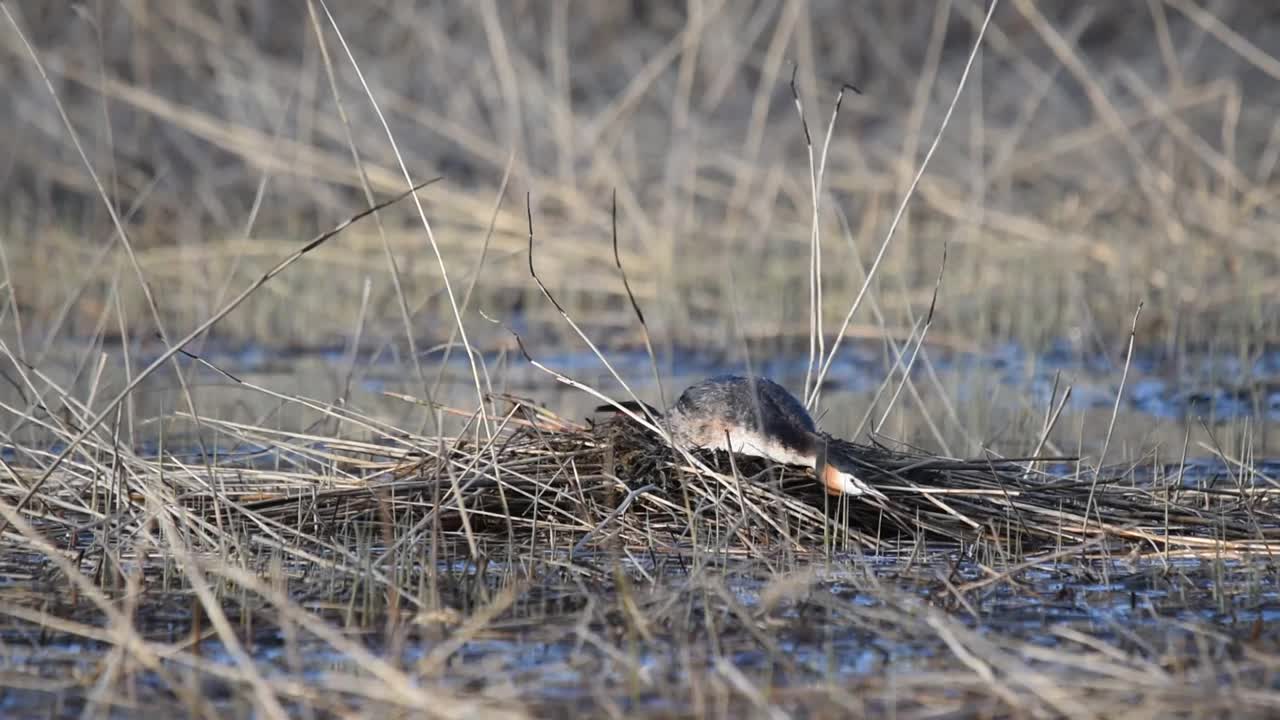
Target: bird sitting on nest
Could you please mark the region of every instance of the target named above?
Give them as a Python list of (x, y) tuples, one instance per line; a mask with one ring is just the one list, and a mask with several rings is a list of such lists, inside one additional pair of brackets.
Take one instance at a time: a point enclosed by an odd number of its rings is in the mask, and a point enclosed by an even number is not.
[[(811, 468), (829, 495), (869, 496), (885, 499), (884, 495), (855, 475), (857, 464), (852, 454), (853, 444), (820, 431), (802, 403), (782, 386), (768, 378), (755, 376), (720, 375), (698, 382), (687, 388), (668, 412), (662, 413), (647, 405), (625, 400), (617, 405), (642, 414), (646, 410), (657, 419), (665, 419), (674, 441), (686, 450), (710, 449), (763, 458), (782, 464)], [(614, 405), (598, 407), (600, 411), (617, 410)]]

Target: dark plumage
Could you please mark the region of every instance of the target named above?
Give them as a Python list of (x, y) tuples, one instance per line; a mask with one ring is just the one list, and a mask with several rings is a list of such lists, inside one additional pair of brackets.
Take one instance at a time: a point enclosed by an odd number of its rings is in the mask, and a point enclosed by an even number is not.
[(774, 439), (783, 446), (798, 453), (809, 454), (814, 452), (817, 429), (815, 422), (799, 400), (783, 387), (769, 378), (761, 377), (747, 377), (725, 374), (693, 384), (683, 392), (675, 404), (674, 412), (689, 418), (705, 417), (710, 411), (743, 430), (757, 432)]
[[(722, 450), (765, 458), (779, 463), (812, 467), (829, 493), (884, 497), (855, 476), (855, 460), (846, 450), (847, 443), (820, 432), (804, 405), (781, 385), (765, 377), (754, 376), (720, 375), (693, 384), (684, 391), (666, 415), (674, 442), (684, 447)], [(622, 405), (633, 411), (647, 409), (655, 416), (661, 415), (647, 405), (626, 400)]]

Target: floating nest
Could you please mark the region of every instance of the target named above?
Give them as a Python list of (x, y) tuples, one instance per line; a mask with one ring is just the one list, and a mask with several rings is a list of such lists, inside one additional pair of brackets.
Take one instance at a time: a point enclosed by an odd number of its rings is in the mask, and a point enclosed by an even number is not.
[[(489, 420), (487, 432), (469, 415), (466, 430), (452, 437), (414, 436), (354, 415), (347, 421), (378, 436), (377, 442), (298, 434), (207, 419), (204, 423), (259, 449), (256, 463), (221, 454), (216, 463), (128, 456), (128, 498), (104, 491), (94, 475), (69, 469), (45, 487), (31, 507), (48, 536), (73, 547), (85, 528), (109, 521), (114, 528), (144, 527), (158, 509), (167, 509), (188, 526), (192, 539), (219, 548), (228, 521), (262, 535), (271, 542), (307, 542), (341, 551), (359, 530), (367, 541), (398, 547), (443, 540), (538, 550), (569, 550), (577, 557), (599, 550), (665, 553), (693, 551), (762, 556), (763, 551), (818, 552), (949, 546), (994, 550), (1008, 557), (1057, 549), (1205, 554), (1242, 554), (1280, 549), (1280, 488), (1257, 467), (1217, 465), (1212, 472), (1146, 464), (1095, 470), (1074, 461), (1021, 461), (995, 457), (961, 460), (880, 444), (842, 444), (837, 450), (857, 464), (859, 477), (885, 497), (828, 497), (810, 471), (719, 452), (680, 453), (625, 415), (606, 414), (584, 423), (568, 421), (522, 399), (506, 397), (506, 414)], [(20, 481), (31, 483), (40, 470), (14, 468)], [(109, 504), (107, 517), (93, 507)]]
[(457, 441), (447, 452), (398, 467), (395, 494), (415, 493), (420, 506), (446, 529), (529, 538), (538, 533), (575, 532), (575, 553), (611, 543), (638, 550), (671, 551), (696, 547), (730, 553), (752, 553), (782, 540), (797, 550), (876, 548), (918, 541), (946, 541), (962, 545), (993, 541), (1016, 552), (1088, 544), (1101, 549), (1244, 553), (1270, 550), (1280, 544), (1280, 498), (1275, 487), (1243, 469), (1233, 476), (1200, 474), (1190, 483), (1179, 468), (1111, 467), (1097, 472), (1070, 460), (953, 459), (878, 444), (843, 443), (839, 450), (859, 465), (859, 477), (883, 493), (886, 499), (828, 497), (809, 470), (721, 452), (677, 453), (654, 433), (621, 414), (607, 414), (585, 424), (569, 422), (514, 397), (502, 433), (491, 442)]

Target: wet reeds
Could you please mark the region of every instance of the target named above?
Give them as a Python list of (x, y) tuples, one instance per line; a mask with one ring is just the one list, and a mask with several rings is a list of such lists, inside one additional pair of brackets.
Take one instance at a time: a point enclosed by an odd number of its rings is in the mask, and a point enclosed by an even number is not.
[[(907, 542), (949, 543), (957, 547), (994, 543), (1012, 557), (1067, 546), (1090, 546), (1094, 552), (1220, 556), (1275, 552), (1280, 538), (1280, 486), (1260, 469), (1222, 465), (1214, 472), (1138, 462), (1096, 470), (1069, 458), (947, 458), (897, 445), (842, 443), (841, 452), (856, 459), (859, 476), (886, 497), (830, 497), (808, 470), (777, 465), (755, 458), (704, 451), (689, 454), (673, 449), (661, 436), (620, 414), (601, 414), (584, 422), (561, 418), (529, 401), (507, 396), (493, 436), (479, 440), (474, 426), (453, 437), (416, 436), (389, 429), (377, 442), (356, 442), (203, 419), (235, 443), (209, 465), (196, 459), (130, 457), (129, 479), (120, 485), (104, 481), (108, 467), (79, 466), (58, 474), (38, 503), (68, 529), (92, 526), (113, 504), (141, 508), (153, 502), (191, 521), (202, 546), (220, 547), (216, 523), (265, 524), (291, 537), (324, 536), (349, 523), (408, 525), (417, 533), (441, 532), (467, 540), (527, 549), (545, 545), (549, 537), (571, 538), (580, 555), (617, 545), (644, 552), (704, 552), (712, 548), (740, 552), (781, 543), (803, 553), (841, 551), (878, 552)], [(15, 466), (11, 488), (15, 492), (39, 476)], [(416, 543), (414, 532), (397, 535), (397, 543)], [(347, 418), (356, 427), (371, 421)]]
[[(1149, 2), (1140, 11), (1097, 3), (875, 3), (593, 3), (295, 4), (222, 1), (78, 5), (73, 17), (34, 3), (0, 2), (11, 153), (0, 238), (0, 414), (0, 715), (52, 717), (710, 717), (1274, 717), (1280, 710), (1277, 477), (1262, 354), (1277, 334), (1275, 59), (1266, 49), (1274, 11), (1258, 3)], [(596, 385), (625, 402), (638, 375), (664, 394), (659, 362), (689, 346), (749, 366), (765, 353), (804, 355), (803, 398), (832, 430), (866, 412), (840, 447), (884, 499), (829, 498), (806, 470), (669, 447), (660, 426), (618, 413), (573, 418), (500, 391), (523, 368), (597, 403)], [(1136, 338), (1180, 374), (1192, 350), (1237, 361), (1209, 384), (1249, 389), (1250, 419), (1227, 424), (1181, 416), (1174, 444), (1123, 417)], [(1072, 410), (1057, 392), (1010, 398), (1009, 423), (994, 420), (976, 374), (942, 375), (937, 352), (1013, 345), (1034, 354), (1056, 341), (1107, 366), (1103, 401)], [(865, 403), (845, 408), (828, 387), (856, 338), (870, 339), (887, 376)], [(314, 230), (440, 173), (447, 179), (330, 243)], [(285, 370), (263, 379), (222, 369), (214, 350), (253, 342)], [(570, 381), (547, 356), (586, 344), (597, 383)], [(811, 133), (801, 98), (835, 98), (826, 135)], [(284, 350), (341, 350), (317, 375), (301, 373)], [(642, 348), (648, 366), (620, 373), (608, 360), (614, 347)], [(452, 353), (463, 378), (449, 402), (441, 379)], [(1211, 453), (1211, 465), (1187, 462), (1188, 446)]]
[[(859, 458), (862, 478), (888, 499), (841, 501), (825, 496), (809, 471), (716, 453), (676, 453), (654, 433), (620, 414), (570, 421), (522, 399), (493, 397), (492, 437), (469, 421), (452, 437), (414, 435), (337, 408), (329, 411), (345, 434), (310, 434), (204, 419), (225, 449), (215, 458), (176, 452), (150, 458), (95, 441), (63, 466), (20, 518), (10, 508), (39, 472), (15, 461), (5, 486), (7, 643), (38, 627), (27, 671), (46, 675), (40, 691), (77, 698), (71, 707), (159, 707), (176, 702), (196, 714), (260, 687), (283, 708), (401, 712), (428, 702), (435, 717), (561, 711), (584, 691), (643, 713), (673, 704), (695, 713), (704, 702), (748, 712), (898, 707), (909, 716), (989, 707), (1088, 716), (1130, 701), (1171, 709), (1205, 687), (1208, 658), (1231, 653), (1239, 686), (1257, 689), (1245, 705), (1260, 713), (1280, 698), (1265, 689), (1272, 657), (1184, 621), (1161, 623), (1161, 614), (1244, 612), (1242, 597), (1269, 603), (1272, 573), (1252, 561), (1274, 554), (1280, 526), (1274, 480), (1242, 468), (1211, 473), (1128, 466), (1093, 472), (1072, 461), (958, 460), (880, 444), (841, 447)], [(1156, 589), (1182, 597), (1123, 633), (1104, 624), (1087, 637), (1065, 620), (1023, 628), (1000, 607), (1031, 608), (1044, 619), (1084, 612), (1076, 585), (1107, 598)], [(78, 663), (59, 649), (87, 642), (105, 674), (147, 679), (130, 699), (50, 679)], [(314, 669), (316, 661), (334, 664), (323, 687), (281, 680)], [(868, 651), (878, 672), (840, 669)], [(221, 688), (209, 702), (184, 690), (196, 677), (204, 688)], [(109, 648), (128, 648), (129, 665), (111, 669)], [(1270, 638), (1267, 625), (1245, 625), (1245, 637)], [(643, 659), (655, 653), (673, 657), (665, 671)], [(408, 664), (394, 659), (411, 648), (430, 648)], [(278, 645), (289, 662), (260, 659)], [(1197, 712), (1226, 706), (1200, 696)], [(1000, 630), (996, 635), (976, 632), (974, 621)], [(765, 667), (773, 689), (756, 687)], [(468, 653), (486, 664), (468, 668)]]

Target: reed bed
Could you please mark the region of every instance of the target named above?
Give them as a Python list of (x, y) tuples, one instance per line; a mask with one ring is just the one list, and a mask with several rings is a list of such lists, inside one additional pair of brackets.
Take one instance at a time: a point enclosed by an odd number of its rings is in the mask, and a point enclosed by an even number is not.
[[(493, 436), (483, 433), (476, 413), (440, 411), (462, 419), (462, 429), (447, 437), (408, 433), (349, 410), (328, 408), (337, 429), (307, 433), (201, 418), (221, 441), (205, 450), (144, 455), (94, 440), (54, 475), (20, 518), (10, 508), (39, 474), (41, 454), (28, 447), (3, 488), (5, 518), (0, 632), (21, 669), (6, 682), (14, 692), (64, 698), (69, 711), (179, 708), (194, 716), (257, 711), (276, 703), (282, 712), (363, 713), (438, 717), (555, 715), (578, 707), (643, 716), (806, 713), (997, 714), (1094, 717), (1138, 706), (1152, 713), (1233, 711), (1264, 715), (1279, 706), (1270, 626), (1229, 619), (1273, 602), (1271, 557), (1279, 531), (1274, 479), (1245, 469), (1218, 477), (1161, 466), (1089, 468), (1070, 460), (952, 459), (882, 442), (842, 446), (887, 500), (833, 501), (807, 471), (717, 453), (678, 454), (653, 432), (618, 414), (571, 421), (516, 396), (488, 397)], [(1179, 598), (1122, 632), (1108, 620), (1079, 620), (1092, 601), (1061, 594), (1079, 585), (1107, 597), (1151, 590)], [(879, 659), (857, 672), (844, 665), (869, 651)], [(103, 690), (113, 677), (133, 679), (123, 695)], [(1215, 608), (1221, 619), (1207, 625), (1187, 619)], [(327, 670), (325, 683), (303, 680), (318, 662)], [(1004, 617), (1036, 607), (1037, 624)], [(1211, 669), (1217, 662), (1232, 668), (1226, 685)], [(261, 659), (279, 645), (289, 662)]]
[[(887, 3), (851, 16), (845, 3), (538, 5), (510, 13), (499, 3), (335, 9), (227, 1), (80, 8), (76, 23), (19, 3), (2, 3), (16, 144), (2, 235), (5, 448), (0, 463), (0, 704), (5, 716), (380, 717), (677, 716), (1071, 717), (1256, 715), (1280, 713), (1276, 477), (1267, 464), (1231, 463), (1218, 444), (1270, 454), (1265, 414), (1211, 437), (1225, 465), (1212, 474), (1149, 460), (1106, 466), (1137, 337), (1179, 359), (1193, 348), (1225, 342), (1250, 369), (1276, 338), (1275, 165), (1273, 12), (1246, 4), (1148, 3), (1148, 18), (1097, 4)], [(482, 350), (513, 350), (504, 323), (522, 326), (535, 355), (583, 341), (621, 387), (601, 334), (644, 348), (658, 381), (659, 347), (808, 349), (803, 401), (812, 408), (846, 337), (883, 339), (889, 374), (871, 404), (882, 414), (867, 442), (839, 445), (884, 499), (831, 499), (804, 470), (669, 447), (659, 429), (616, 414), (569, 420), (522, 398), (496, 394)], [(931, 363), (926, 342), (975, 349), (1006, 342), (1036, 349), (1064, 332), (1110, 360), (1129, 317), (1129, 345), (1100, 459), (942, 456), (878, 435), (895, 404), (941, 400), (947, 425), (983, 448), (994, 429), (980, 407), (958, 414)], [(238, 378), (195, 355), (204, 339), (342, 347), (349, 360), (341, 390), (321, 400)], [(353, 400), (352, 381), (365, 347), (398, 356), (407, 421), (395, 422)], [(248, 422), (198, 400), (192, 359), (275, 408)], [(476, 405), (440, 406), (424, 357), (465, 353)], [(836, 95), (826, 135), (812, 131), (801, 99)], [(340, 207), (368, 209), (300, 245)], [(173, 377), (178, 386), (147, 407), (145, 381)], [(419, 170), (448, 177), (422, 194)], [(376, 222), (325, 243), (376, 210)], [(528, 189), (522, 208), (508, 207), (511, 188)], [(1037, 446), (1058, 452), (1047, 421)], [(544, 226), (534, 273), (534, 215)]]
[[(428, 437), (383, 428), (376, 443), (294, 433), (204, 418), (201, 422), (237, 443), (221, 456), (143, 458), (98, 446), (111, 460), (70, 464), (37, 500), (45, 523), (75, 534), (111, 515), (117, 529), (153, 521), (156, 505), (182, 522), (198, 546), (220, 548), (219, 523), (247, 524), (291, 537), (324, 537), (351, 523), (389, 523), (397, 529), (396, 544), (413, 544), (433, 532), (460, 540), (527, 549), (543, 547), (555, 536), (572, 542), (569, 560), (612, 546), (657, 554), (714, 551), (743, 554), (779, 544), (801, 553), (842, 551), (879, 552), (916, 540), (958, 546), (992, 543), (1019, 555), (1083, 545), (1098, 553), (1130, 552), (1217, 556), (1275, 552), (1280, 541), (1280, 490), (1275, 479), (1248, 467), (1190, 478), (1175, 465), (1088, 467), (1070, 458), (950, 458), (883, 442), (841, 443), (840, 451), (857, 460), (859, 475), (885, 498), (826, 496), (810, 471), (724, 453), (676, 451), (655, 433), (621, 414), (602, 413), (583, 422), (565, 419), (527, 400), (506, 396), (492, 436), (481, 438), (474, 413), (464, 430), (452, 437)], [(15, 494), (41, 473), (18, 466), (8, 492)], [(368, 428), (374, 421), (351, 415), (350, 423)]]

